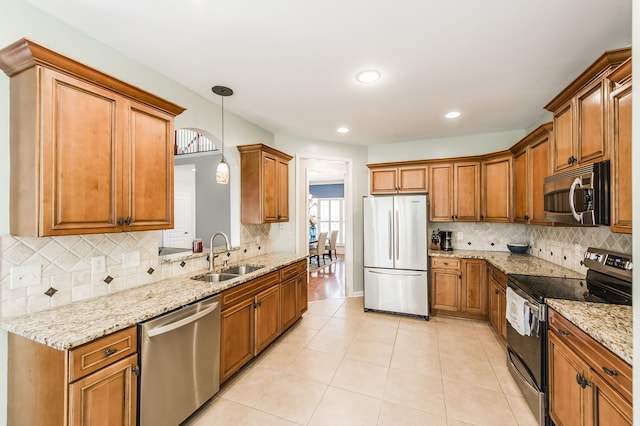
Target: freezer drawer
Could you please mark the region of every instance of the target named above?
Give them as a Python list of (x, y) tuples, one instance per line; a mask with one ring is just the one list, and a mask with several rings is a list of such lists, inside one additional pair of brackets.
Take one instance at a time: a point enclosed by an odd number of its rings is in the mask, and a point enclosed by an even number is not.
[(422, 316), (428, 319), (428, 275), (427, 271), (418, 271), (372, 268), (364, 268), (364, 310), (374, 310)]

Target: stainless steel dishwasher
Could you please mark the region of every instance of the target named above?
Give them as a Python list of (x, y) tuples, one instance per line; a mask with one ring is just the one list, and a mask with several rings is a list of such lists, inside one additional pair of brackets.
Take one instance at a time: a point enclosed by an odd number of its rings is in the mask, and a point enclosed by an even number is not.
[(138, 328), (140, 347), (141, 370), (140, 375), (140, 426), (178, 425), (188, 417), (219, 390), (220, 334), (220, 311), (219, 296), (214, 296), (140, 324)]

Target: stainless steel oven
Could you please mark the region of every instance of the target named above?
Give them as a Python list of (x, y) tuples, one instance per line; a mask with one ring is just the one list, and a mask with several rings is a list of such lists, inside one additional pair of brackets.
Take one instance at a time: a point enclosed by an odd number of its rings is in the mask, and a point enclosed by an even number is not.
[[(630, 255), (615, 253), (590, 247), (585, 253), (583, 263), (589, 268), (584, 278), (551, 277), (509, 274), (507, 284), (507, 363), (512, 376), (516, 381), (538, 421), (540, 426), (552, 424), (548, 414), (547, 329), (547, 306), (545, 300), (549, 298), (589, 302), (631, 305), (632, 285), (632, 260)], [(517, 320), (510, 316), (514, 310), (518, 313)]]

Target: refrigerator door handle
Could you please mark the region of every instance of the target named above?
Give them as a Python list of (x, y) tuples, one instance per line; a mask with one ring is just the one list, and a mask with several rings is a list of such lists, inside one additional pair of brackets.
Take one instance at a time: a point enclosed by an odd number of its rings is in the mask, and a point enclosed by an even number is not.
[(393, 229), (392, 218), (392, 213), (390, 210), (388, 213), (388, 258), (391, 260), (393, 256), (392, 251), (393, 251), (392, 238), (393, 234), (392, 233)]
[(399, 226), (399, 212), (396, 208), (395, 213), (395, 227), (396, 231), (395, 236), (395, 250), (396, 260), (400, 259), (399, 258), (399, 237), (400, 233)]

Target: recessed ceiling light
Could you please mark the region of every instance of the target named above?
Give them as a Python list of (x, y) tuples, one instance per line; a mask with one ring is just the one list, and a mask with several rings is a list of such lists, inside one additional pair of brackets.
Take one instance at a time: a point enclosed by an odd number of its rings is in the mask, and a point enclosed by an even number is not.
[(381, 74), (379, 71), (375, 70), (366, 70), (359, 72), (356, 76), (356, 78), (359, 82), (367, 84), (375, 82), (381, 78)]
[(337, 130), (338, 133), (342, 133), (342, 134), (350, 132), (349, 131), (349, 129), (345, 127), (339, 127)]
[(460, 112), (456, 111), (451, 111), (445, 115), (445, 117), (451, 119), (458, 118), (461, 114)]

